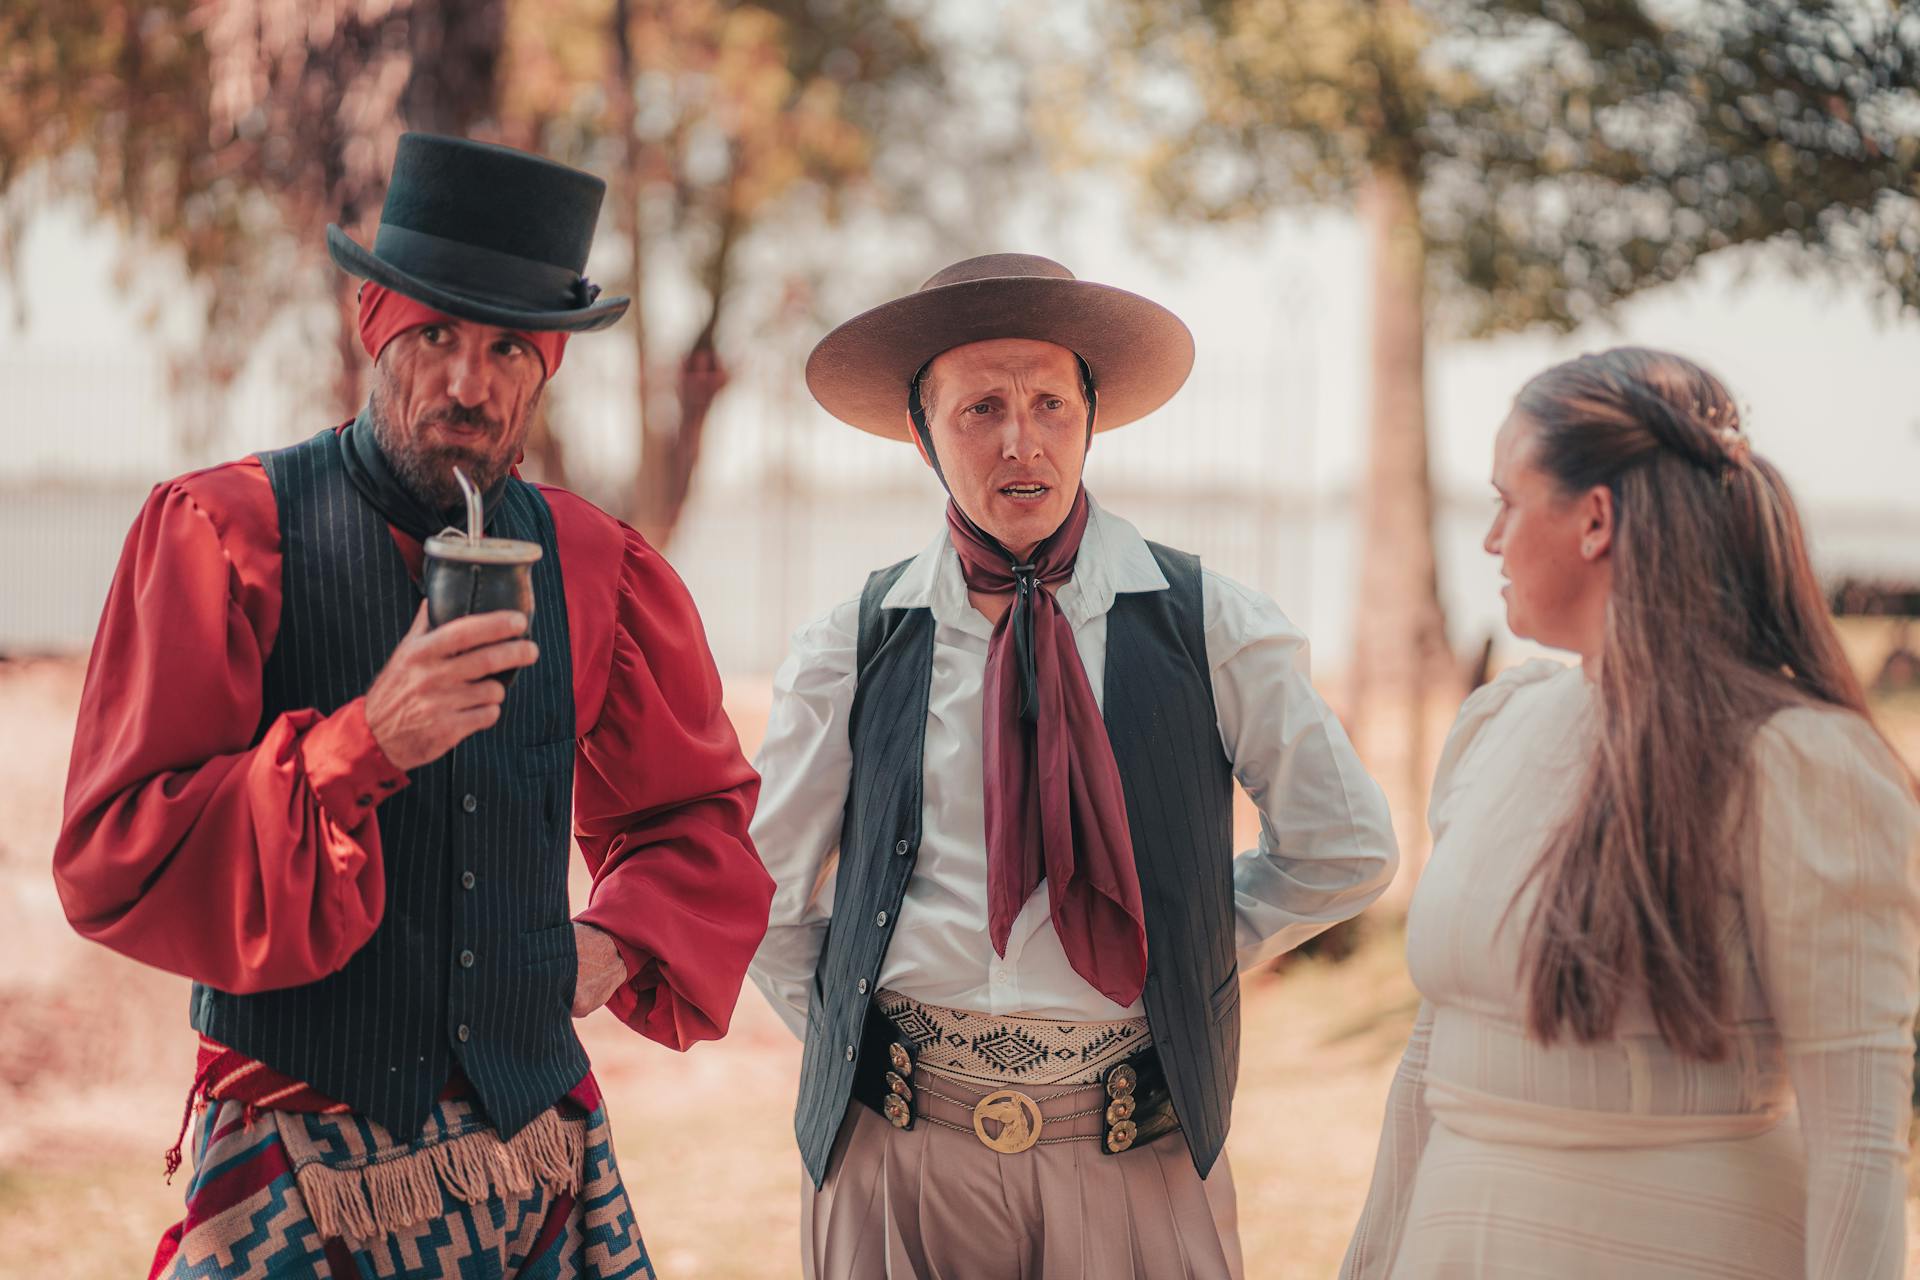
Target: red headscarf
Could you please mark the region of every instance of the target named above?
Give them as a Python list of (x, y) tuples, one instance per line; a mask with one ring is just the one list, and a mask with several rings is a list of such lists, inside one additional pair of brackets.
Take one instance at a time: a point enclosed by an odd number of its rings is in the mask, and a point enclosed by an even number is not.
[[(450, 316), (405, 295), (369, 281), (362, 286), (359, 298), (359, 332), (368, 355), (375, 359), (391, 340), (407, 330), (430, 323), (459, 323), (458, 318)], [(541, 357), (546, 378), (551, 378), (560, 366), (568, 334), (559, 331), (509, 330), (528, 343)]]

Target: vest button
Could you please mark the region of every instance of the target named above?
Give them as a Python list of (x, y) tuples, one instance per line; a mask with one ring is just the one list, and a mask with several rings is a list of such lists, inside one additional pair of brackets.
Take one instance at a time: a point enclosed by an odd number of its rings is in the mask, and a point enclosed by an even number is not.
[(894, 848), (895, 855), (904, 855), (909, 852), (909, 842), (905, 839), (899, 839)]
[(475, 954), (469, 949), (463, 949), (459, 956), (459, 962), (463, 968), (472, 968), (475, 962)]
[(858, 993), (863, 994), (867, 993), (869, 986), (868, 979), (861, 977), (856, 984)]
[(887, 923), (888, 917), (886, 911), (882, 911), (877, 914), (875, 922), (877, 927), (884, 928)]
[(471, 890), (475, 884), (475, 874), (469, 870), (463, 872), (461, 876), (460, 882), (463, 889)]
[(477, 797), (469, 792), (463, 798), (461, 802), (461, 806), (464, 811), (469, 814), (473, 813), (477, 810), (478, 804)]
[(854, 1046), (850, 1044), (845, 1047), (845, 1057), (847, 1062), (854, 1062), (856, 1055), (856, 1051)]
[(456, 1034), (458, 1040), (464, 1043), (470, 1040), (470, 1029), (468, 1025), (463, 1023), (457, 1027)]

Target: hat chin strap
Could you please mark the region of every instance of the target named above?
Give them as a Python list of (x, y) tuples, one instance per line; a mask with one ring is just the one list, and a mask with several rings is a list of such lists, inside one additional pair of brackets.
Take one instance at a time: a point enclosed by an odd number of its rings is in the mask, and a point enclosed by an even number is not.
[[(978, 526), (957, 501), (946, 478), (931, 437), (929, 420), (920, 395), (920, 386), (932, 359), (930, 359), (915, 372), (909, 383), (908, 410), (912, 426), (926, 459), (962, 520), (979, 535), (1006, 554), (1010, 565), (1017, 561), (993, 535)], [(1092, 372), (1085, 359), (1074, 353), (1081, 376), (1083, 391), (1088, 404), (1086, 430), (1089, 449), (1096, 410), (1096, 391)]]

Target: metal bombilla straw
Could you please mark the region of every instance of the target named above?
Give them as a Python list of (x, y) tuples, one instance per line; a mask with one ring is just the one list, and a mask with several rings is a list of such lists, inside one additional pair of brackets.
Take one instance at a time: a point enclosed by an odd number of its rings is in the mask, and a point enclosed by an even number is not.
[(479, 490), (461, 468), (454, 466), (453, 474), (465, 498), (467, 518), (466, 523), (466, 535), (470, 544), (476, 545), (482, 540), (484, 528), (483, 501)]

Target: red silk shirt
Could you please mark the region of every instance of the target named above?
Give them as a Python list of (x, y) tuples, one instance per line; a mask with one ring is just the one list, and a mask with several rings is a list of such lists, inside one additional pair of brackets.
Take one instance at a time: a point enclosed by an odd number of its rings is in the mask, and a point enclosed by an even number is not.
[[(408, 783), (375, 743), (359, 698), (327, 716), (301, 709), (277, 716), (259, 736), (263, 669), (282, 619), (277, 505), (259, 460), (249, 457), (160, 484), (131, 529), (104, 608), (82, 695), (53, 873), (66, 914), (78, 932), (135, 959), (235, 994), (308, 984), (340, 969), (380, 925), (385, 902), (378, 804)], [(631, 975), (608, 1005), (630, 1027), (676, 1050), (725, 1033), (748, 964), (765, 930), (773, 886), (747, 834), (760, 780), (741, 754), (697, 612), (679, 577), (637, 533), (573, 494), (544, 486), (565, 578), (576, 713), (574, 833), (593, 877), (589, 906), (575, 918), (611, 935)], [(393, 537), (417, 577), (422, 548), (395, 528)]]

